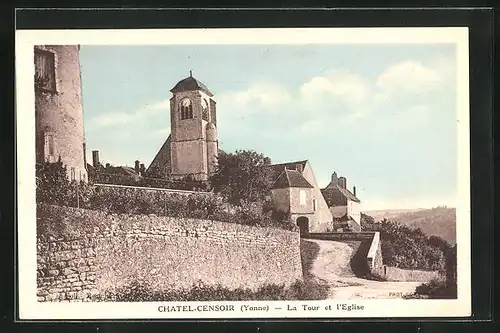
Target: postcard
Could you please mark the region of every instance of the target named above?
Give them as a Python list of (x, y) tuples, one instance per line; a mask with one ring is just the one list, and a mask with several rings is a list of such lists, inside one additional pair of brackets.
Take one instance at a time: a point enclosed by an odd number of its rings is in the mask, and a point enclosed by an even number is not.
[(45, 30), (16, 30), (16, 100), (18, 216), (17, 227), (19, 317), (23, 320), (161, 319), (304, 318), (459, 317), (471, 314), (468, 28), (284, 28), (278, 29)]

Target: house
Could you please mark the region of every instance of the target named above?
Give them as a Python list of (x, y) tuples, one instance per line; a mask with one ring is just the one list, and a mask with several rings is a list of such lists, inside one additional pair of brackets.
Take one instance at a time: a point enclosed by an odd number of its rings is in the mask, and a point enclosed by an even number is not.
[(165, 141), (149, 166), (146, 173), (154, 177), (158, 177), (181, 180), (188, 177), (198, 181), (206, 181), (215, 171), (218, 152), (218, 144), (216, 128), (216, 103), (212, 94), (204, 84), (194, 78), (190, 72), (190, 76), (178, 82), (171, 90), (173, 95), (170, 100), (170, 115), (171, 133)]
[[(87, 163), (87, 167), (89, 178), (97, 182), (104, 181), (107, 183), (112, 183), (123, 184), (123, 178), (128, 179), (135, 182), (139, 181), (145, 172), (145, 168), (144, 164), (141, 164), (140, 161), (136, 160), (133, 168), (126, 166), (113, 166), (108, 163), (104, 166), (100, 163), (99, 156), (99, 151), (95, 150), (92, 153), (92, 164)], [(118, 180), (116, 177), (113, 178), (112, 176), (118, 176)]]
[(310, 164), (307, 160), (291, 162), (271, 165), (275, 176), (275, 180), (271, 192), (271, 199), (276, 210), (289, 213), (291, 217), (299, 227), (302, 233), (309, 232), (324, 232), (331, 230), (333, 218), (319, 186), (316, 180)]
[(356, 187), (353, 187), (353, 191), (351, 193), (347, 188), (347, 179), (344, 177), (338, 177), (336, 172), (334, 172), (331, 177), (331, 182), (323, 189), (321, 191), (332, 215), (334, 223), (341, 229), (344, 231), (352, 231), (357, 232), (361, 231), (361, 201), (356, 196)]

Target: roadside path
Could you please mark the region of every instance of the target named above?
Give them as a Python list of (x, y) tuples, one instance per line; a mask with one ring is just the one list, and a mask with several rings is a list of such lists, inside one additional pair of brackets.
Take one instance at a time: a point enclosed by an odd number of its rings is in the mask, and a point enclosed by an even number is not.
[(329, 299), (340, 299), (344, 300), (357, 299), (377, 299), (400, 298), (404, 295), (414, 292), (416, 287), (422, 283), (418, 282), (389, 282), (368, 280), (356, 277), (353, 273), (350, 266), (350, 260), (353, 254), (353, 248), (345, 243), (326, 240), (318, 240), (308, 239), (308, 241), (316, 243), (319, 247), (319, 251), (312, 265), (310, 272), (316, 279), (330, 286)]

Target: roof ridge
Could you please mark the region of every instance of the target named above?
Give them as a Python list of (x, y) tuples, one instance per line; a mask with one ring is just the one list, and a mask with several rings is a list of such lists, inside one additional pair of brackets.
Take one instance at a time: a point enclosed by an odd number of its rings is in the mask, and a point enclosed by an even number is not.
[(273, 163), (270, 165), (277, 165), (288, 164), (301, 163), (308, 162), (308, 159), (304, 159), (306, 160), (291, 161), (287, 162)]
[(287, 178), (288, 185), (291, 186), (291, 182), (289, 176), (288, 177), (288, 172), (286, 171), (289, 171), (285, 168), (284, 170), (286, 178)]

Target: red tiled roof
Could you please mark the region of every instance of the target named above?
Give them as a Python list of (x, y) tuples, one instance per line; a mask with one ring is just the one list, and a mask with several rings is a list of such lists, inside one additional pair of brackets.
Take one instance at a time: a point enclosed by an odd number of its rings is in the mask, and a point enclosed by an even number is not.
[(292, 170), (296, 170), (296, 166), (299, 165), (303, 166), (302, 167), (302, 169), (304, 169), (308, 161), (309, 160), (303, 160), (301, 161), (289, 162), (276, 164), (272, 164), (271, 166), (274, 170), (278, 172), (282, 172), (285, 169)]
[(321, 190), (324, 194), (324, 192), (333, 191), (338, 191), (338, 192), (349, 200), (357, 202), (362, 202), (348, 190), (343, 188), (338, 185), (337, 185), (330, 183), (327, 187)]
[(304, 178), (300, 172), (293, 170), (284, 169), (273, 184), (273, 189), (286, 188), (296, 187), (297, 188), (313, 188), (313, 186)]

